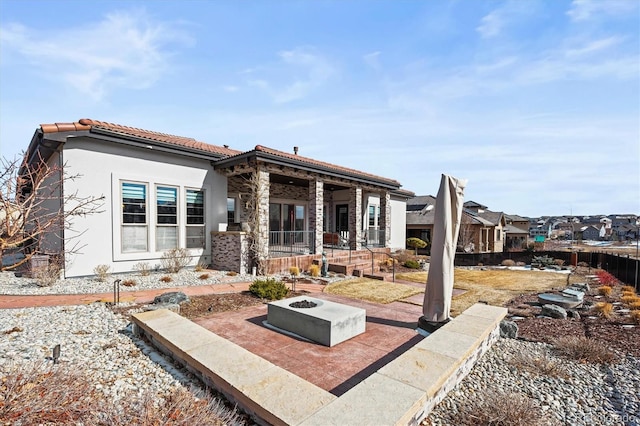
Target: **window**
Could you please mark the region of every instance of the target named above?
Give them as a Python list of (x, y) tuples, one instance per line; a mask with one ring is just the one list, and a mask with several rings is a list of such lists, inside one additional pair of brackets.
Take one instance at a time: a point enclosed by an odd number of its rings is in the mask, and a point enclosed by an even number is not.
[(372, 228), (376, 226), (376, 206), (374, 205), (370, 205), (369, 208), (369, 227)]
[(177, 192), (177, 188), (157, 186), (156, 191), (156, 251), (163, 251), (173, 249), (178, 247)]
[(236, 222), (236, 199), (234, 198), (227, 198), (227, 220), (229, 225), (230, 225)]
[(186, 189), (186, 206), (187, 210), (186, 225), (186, 248), (205, 248), (206, 244), (205, 235), (205, 221), (204, 202), (205, 194), (203, 190), (196, 190)]
[(122, 252), (144, 252), (148, 250), (147, 204), (147, 188), (145, 184), (122, 182), (121, 187), (122, 209)]

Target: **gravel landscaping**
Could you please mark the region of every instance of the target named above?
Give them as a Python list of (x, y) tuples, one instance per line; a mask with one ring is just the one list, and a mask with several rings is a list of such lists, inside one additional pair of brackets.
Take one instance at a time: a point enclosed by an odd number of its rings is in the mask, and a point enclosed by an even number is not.
[[(533, 402), (538, 424), (611, 425), (639, 425), (640, 358), (624, 350), (626, 346), (617, 346), (617, 361), (610, 364), (595, 364), (570, 359), (557, 352), (551, 343), (520, 340), (500, 339), (480, 361), (462, 383), (440, 403), (423, 424), (473, 424), (474, 408), (480, 406), (487, 396), (497, 392), (505, 405), (513, 404), (514, 398), (523, 397)], [(172, 390), (181, 387), (202, 387), (189, 373), (177, 367), (144, 342), (132, 336), (128, 317), (102, 303), (88, 305), (0, 310), (0, 371), (4, 375), (13, 368), (40, 362), (51, 363), (52, 350), (57, 344), (61, 345), (59, 364), (85, 370), (92, 385), (115, 404), (126, 398), (137, 398), (145, 392), (155, 393), (160, 398)], [(101, 283), (91, 278), (58, 281), (53, 287), (39, 287), (28, 278), (15, 278), (13, 273), (0, 273), (0, 292), (4, 294), (37, 294), (110, 292), (115, 278), (136, 279), (135, 289), (173, 287), (204, 284), (199, 277), (203, 272), (185, 270), (172, 275), (173, 281), (167, 284), (158, 279), (165, 274), (111, 276), (107, 282)], [(524, 330), (528, 340), (533, 340), (533, 321), (540, 321), (535, 333), (552, 333), (553, 325), (558, 325), (558, 334), (564, 332), (561, 324), (578, 323), (573, 321), (528, 318)], [(231, 280), (252, 281), (250, 276), (229, 276), (222, 272), (205, 271), (210, 275), (205, 284), (214, 284)], [(222, 295), (215, 299), (207, 299), (207, 309), (217, 302), (221, 306), (229, 302)], [(241, 308), (244, 302), (236, 296), (232, 304), (234, 308)]]

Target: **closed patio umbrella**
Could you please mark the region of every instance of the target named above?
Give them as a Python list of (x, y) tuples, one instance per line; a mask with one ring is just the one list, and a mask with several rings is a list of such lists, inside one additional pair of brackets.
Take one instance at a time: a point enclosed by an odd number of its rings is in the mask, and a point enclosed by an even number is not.
[(443, 174), (436, 200), (430, 262), (423, 307), (423, 315), (420, 319), (418, 324), (421, 329), (430, 332), (434, 331), (442, 325), (449, 321), (450, 310), (454, 280), (454, 260), (464, 201), (464, 191), (467, 181)]

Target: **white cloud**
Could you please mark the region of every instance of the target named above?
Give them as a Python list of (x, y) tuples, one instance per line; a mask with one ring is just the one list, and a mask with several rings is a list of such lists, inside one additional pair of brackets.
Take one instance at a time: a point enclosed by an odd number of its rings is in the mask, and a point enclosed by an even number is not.
[(476, 28), (483, 38), (490, 38), (495, 36), (499, 34), (504, 24), (502, 14), (498, 11), (494, 11), (484, 16), (481, 20), (481, 24)]
[(620, 44), (621, 40), (619, 37), (609, 37), (603, 39), (593, 40), (589, 42), (583, 46), (576, 48), (569, 49), (565, 52), (569, 56), (579, 56), (586, 55), (605, 50), (616, 45)]
[(596, 19), (602, 16), (623, 16), (631, 13), (639, 7), (637, 1), (631, 0), (573, 0), (571, 7), (567, 12), (570, 18), (575, 21), (584, 21), (592, 19)]
[(376, 51), (363, 55), (363, 59), (366, 64), (373, 69), (378, 70), (380, 69), (380, 57), (381, 53), (380, 51)]
[(508, 1), (499, 7), (490, 12), (481, 19), (481, 23), (476, 27), (476, 31), (484, 38), (492, 38), (501, 35), (506, 28), (514, 25), (521, 20), (529, 18), (536, 10), (537, 6), (535, 2), (531, 1)]
[(308, 48), (299, 48), (291, 50), (278, 52), (279, 61), (273, 64), (252, 68), (249, 74), (267, 76), (262, 78), (250, 79), (248, 83), (265, 91), (275, 103), (280, 104), (287, 103), (304, 98), (314, 92), (336, 74), (336, 69), (327, 59)]
[(17, 24), (10, 24), (1, 30), (0, 39), (4, 49), (11, 49), (33, 64), (33, 68), (42, 72), (49, 79), (59, 80), (96, 100), (100, 100), (109, 95), (111, 91), (119, 88), (130, 89), (143, 89), (151, 86), (169, 69), (170, 45), (174, 43), (187, 44), (191, 42), (189, 38), (167, 24), (153, 21), (142, 12), (117, 12), (106, 15), (102, 21), (89, 23), (81, 27), (61, 29), (51, 32), (44, 32)]

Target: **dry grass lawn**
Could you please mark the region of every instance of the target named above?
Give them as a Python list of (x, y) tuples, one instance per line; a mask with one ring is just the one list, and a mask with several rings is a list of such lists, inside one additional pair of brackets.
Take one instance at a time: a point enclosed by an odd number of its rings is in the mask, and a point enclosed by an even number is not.
[(417, 294), (421, 293), (421, 289), (407, 285), (396, 283), (365, 278), (355, 278), (330, 284), (325, 288), (325, 292), (338, 295), (367, 301), (377, 303), (385, 304)]
[[(455, 275), (454, 288), (467, 291), (463, 294), (454, 297), (452, 301), (451, 313), (454, 317), (480, 300), (492, 305), (501, 306), (511, 299), (522, 294), (547, 291), (567, 287), (567, 274), (543, 271), (501, 270), (484, 270), (455, 268)], [(427, 277), (427, 272), (417, 272), (400, 274), (395, 277), (403, 280), (422, 283), (426, 283)], [(571, 275), (569, 279), (571, 283), (581, 281), (580, 276)]]

